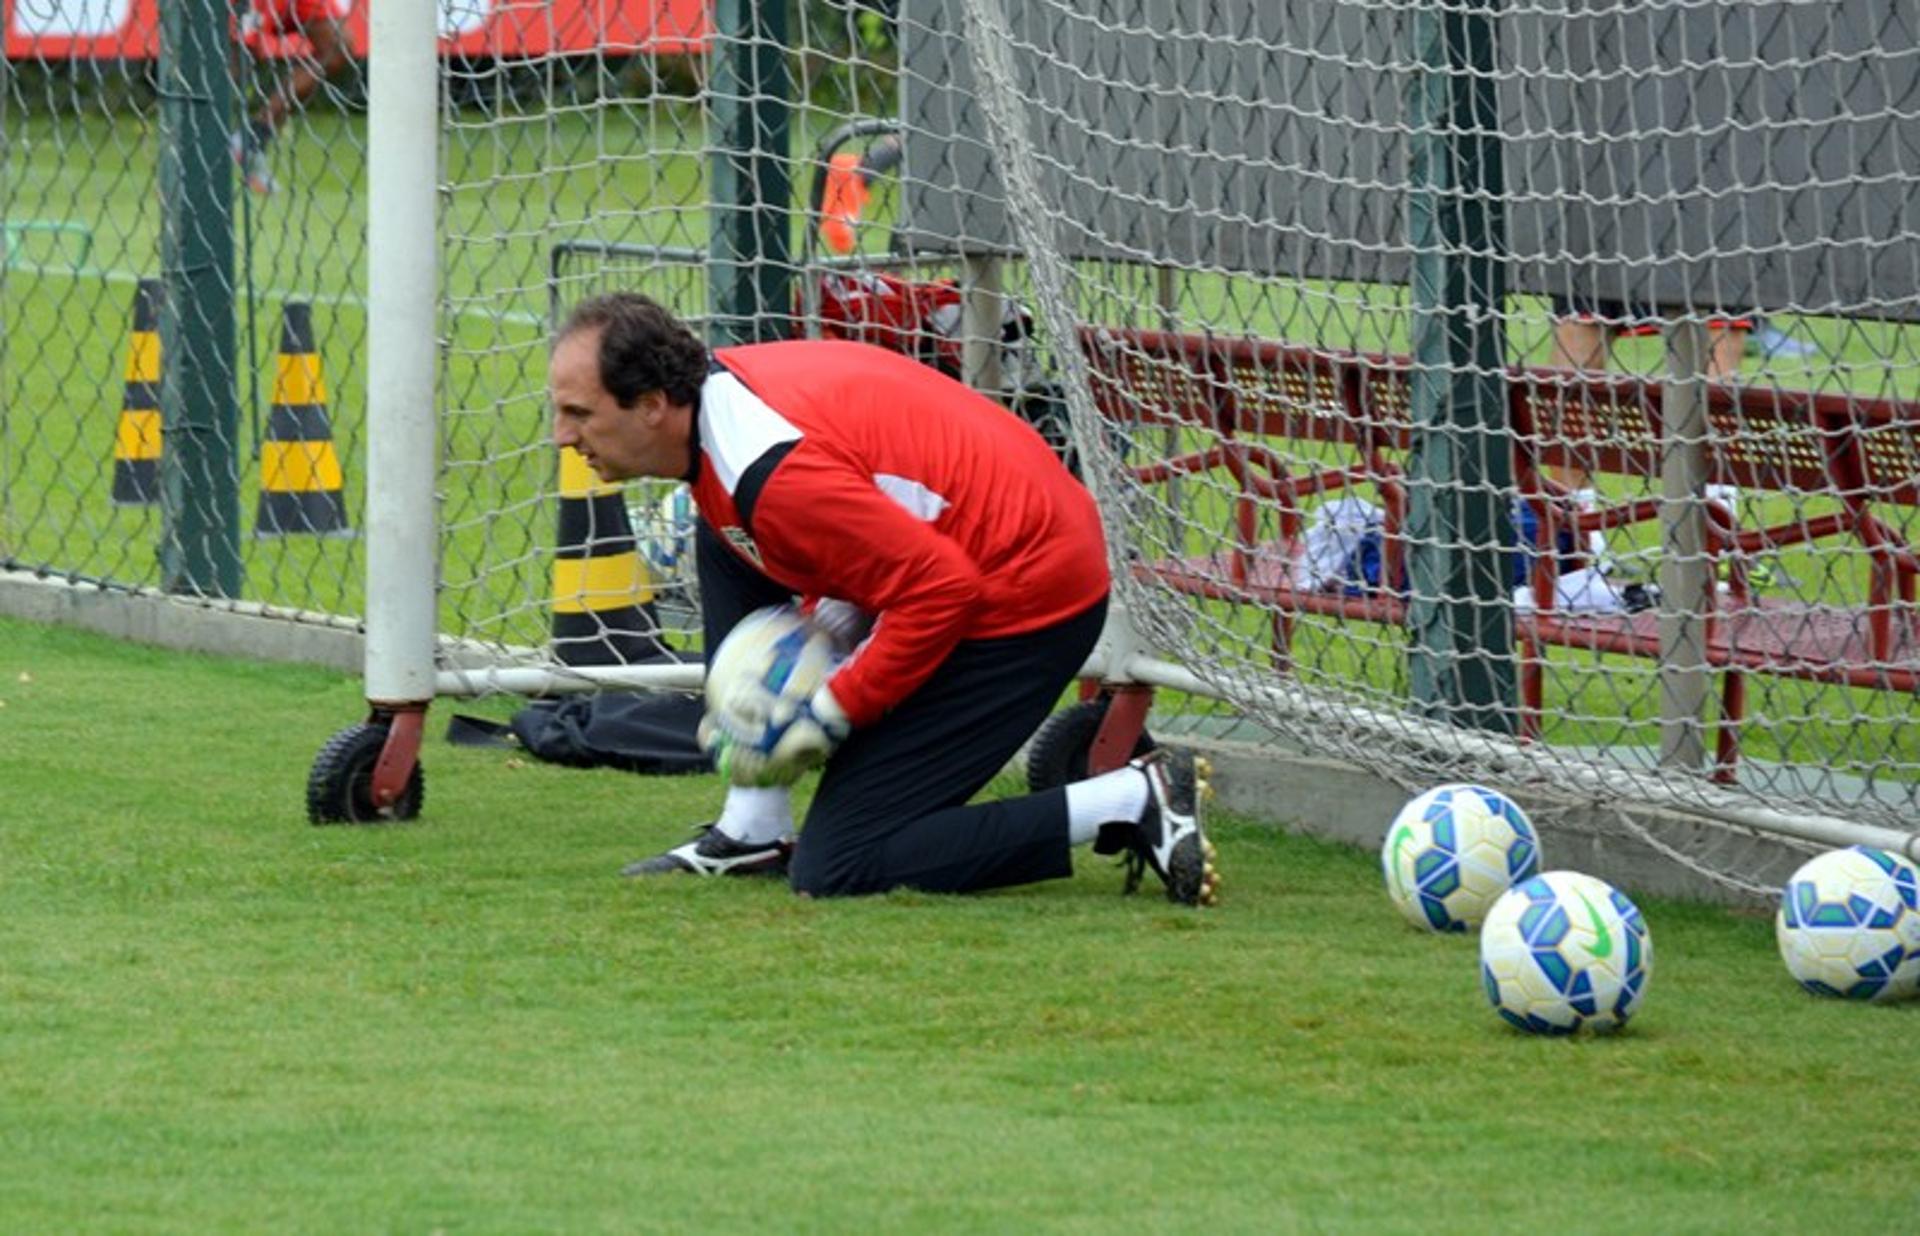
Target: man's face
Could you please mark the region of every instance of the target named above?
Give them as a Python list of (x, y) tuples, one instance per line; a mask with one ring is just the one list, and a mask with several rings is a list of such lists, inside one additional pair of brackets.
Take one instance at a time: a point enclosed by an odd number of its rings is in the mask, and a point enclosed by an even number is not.
[(690, 469), (690, 408), (672, 406), (662, 391), (642, 394), (631, 407), (623, 408), (600, 381), (598, 363), (599, 329), (577, 331), (560, 342), (550, 357), (549, 384), (554, 413), (553, 440), (557, 446), (575, 448), (603, 481), (613, 482), (639, 477), (680, 477)]

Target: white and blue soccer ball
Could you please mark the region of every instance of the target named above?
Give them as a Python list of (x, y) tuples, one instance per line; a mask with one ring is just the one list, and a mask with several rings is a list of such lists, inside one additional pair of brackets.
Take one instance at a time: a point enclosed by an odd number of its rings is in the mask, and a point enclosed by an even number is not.
[(783, 780), (801, 745), (794, 722), (811, 718), (809, 708), (813, 695), (837, 667), (839, 656), (836, 642), (828, 631), (808, 619), (793, 605), (767, 607), (743, 617), (722, 642), (708, 665), (705, 684), (707, 720), (702, 727), (719, 725), (735, 748), (753, 754), (775, 783)]
[(1631, 900), (1603, 880), (1577, 872), (1553, 870), (1518, 883), (1497, 900), (1487, 914), (1480, 936), (1481, 974), (1486, 995), (1501, 1018), (1518, 1029), (1543, 1035), (1564, 1035), (1583, 1030), (1607, 1032), (1625, 1025), (1643, 999), (1652, 964), (1652, 942), (1643, 917)]
[(1539, 870), (1539, 841), (1525, 812), (1507, 796), (1480, 785), (1448, 784), (1431, 789), (1409, 801), (1395, 817), (1383, 841), (1381, 857), (1388, 896), (1411, 923), (1436, 932), (1465, 932), (1478, 925), (1496, 899), (1516, 882), (1532, 876)]
[(1858, 846), (1821, 853), (1802, 865), (1787, 882), (1776, 918), (1776, 940), (1787, 969), (1806, 990), (1822, 995), (1879, 1002), (1903, 999), (1920, 993), (1920, 868), (1900, 857), (1872, 847)]

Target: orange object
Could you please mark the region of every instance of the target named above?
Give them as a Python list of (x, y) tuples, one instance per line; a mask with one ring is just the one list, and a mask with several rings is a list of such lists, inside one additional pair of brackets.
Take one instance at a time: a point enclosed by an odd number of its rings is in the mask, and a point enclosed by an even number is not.
[(829, 161), (821, 211), (820, 235), (829, 249), (838, 254), (851, 253), (855, 244), (854, 228), (869, 197), (869, 187), (860, 165), (860, 156), (850, 153), (833, 155)]

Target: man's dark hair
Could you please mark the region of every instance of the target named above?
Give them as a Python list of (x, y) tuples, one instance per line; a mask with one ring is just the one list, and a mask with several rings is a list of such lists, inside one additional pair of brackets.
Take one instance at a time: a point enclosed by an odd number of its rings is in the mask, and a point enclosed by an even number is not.
[(643, 394), (662, 390), (671, 403), (694, 406), (709, 370), (708, 348), (676, 317), (650, 298), (635, 292), (613, 292), (592, 297), (575, 306), (555, 336), (556, 343), (582, 330), (601, 329), (598, 353), (599, 380), (621, 407), (631, 407)]

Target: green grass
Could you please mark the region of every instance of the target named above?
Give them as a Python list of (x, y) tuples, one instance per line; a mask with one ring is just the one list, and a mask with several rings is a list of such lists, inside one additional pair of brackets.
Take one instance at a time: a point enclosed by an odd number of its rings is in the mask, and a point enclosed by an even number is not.
[(1498, 1024), (1478, 991), (1471, 941), (1413, 934), (1384, 903), (1374, 856), (1237, 821), (1219, 827), (1227, 903), (1201, 915), (1117, 896), (1118, 874), (1091, 861), (1074, 880), (987, 896), (808, 902), (766, 883), (620, 882), (618, 864), (676, 840), (718, 797), (714, 781), (568, 771), (429, 740), (424, 818), (403, 827), (315, 830), (301, 820), (301, 781), (321, 741), (360, 712), (357, 682), (319, 671), (172, 655), (0, 619), (0, 1170), (0, 1226), (7, 1230), (282, 1231), (1504, 1231), (1509, 1230), (1747, 1232), (1809, 1221), (1831, 1230), (1899, 1230), (1920, 1200), (1920, 1186), (1889, 1164), (1920, 1132), (1899, 1062), (1920, 1009), (1850, 1007), (1802, 996), (1779, 966), (1764, 917), (1643, 898), (1658, 957), (1646, 1007), (1624, 1035), (1594, 1042), (1528, 1041)]

